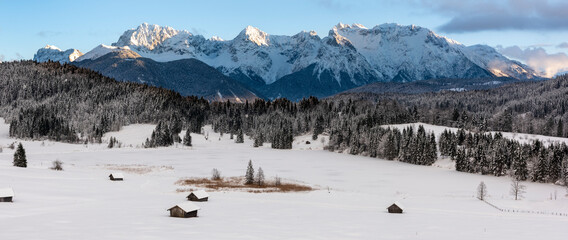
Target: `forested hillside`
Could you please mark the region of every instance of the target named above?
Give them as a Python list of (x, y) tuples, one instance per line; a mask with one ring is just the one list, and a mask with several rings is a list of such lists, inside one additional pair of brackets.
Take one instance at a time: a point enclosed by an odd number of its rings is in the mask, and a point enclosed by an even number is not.
[(487, 130), (528, 133), (562, 137), (568, 137), (568, 129), (564, 126), (568, 119), (568, 75), (563, 75), (551, 80), (535, 82), (525, 82), (506, 85), (496, 89), (460, 92), (448, 91), (444, 92), (416, 94), (378, 94), (361, 92), (357, 93), (344, 93), (329, 99), (334, 101), (351, 99), (356, 100), (378, 101), (393, 100), (404, 106), (415, 109), (417, 120), (431, 124), (464, 128), (477, 131), (489, 131)]
[[(117, 82), (92, 71), (58, 63), (38, 63), (27, 61), (0, 64), (0, 115), (10, 122), (10, 135), (17, 138), (46, 139), (71, 142), (100, 141), (103, 133), (116, 130), (125, 125), (136, 123), (158, 123), (153, 139), (145, 142), (151, 147), (168, 145), (181, 140), (177, 135), (183, 128), (198, 133), (204, 124), (211, 124), (215, 131), (239, 136), (243, 133), (254, 138), (255, 147), (267, 142), (274, 148), (290, 149), (294, 136), (310, 133), (315, 141), (321, 133), (329, 134), (328, 150), (398, 160), (414, 164), (431, 165), (436, 159), (436, 149), (455, 160), (457, 170), (492, 175), (514, 174), (520, 178), (546, 182), (555, 182), (568, 175), (568, 151), (565, 145), (544, 146), (537, 142), (526, 146), (497, 136), (483, 135), (486, 130), (525, 132), (559, 136), (566, 136), (564, 125), (568, 103), (568, 76), (563, 76), (549, 81), (508, 85), (494, 90), (463, 92), (449, 92), (412, 95), (343, 95), (323, 101), (313, 97), (294, 102), (284, 99), (269, 101), (258, 99), (251, 103), (211, 102), (193, 97), (184, 97), (171, 91), (134, 83)], [(465, 128), (476, 134), (445, 135), (436, 144), (434, 135), (422, 129), (408, 129), (402, 132), (382, 128), (380, 125), (415, 122), (420, 121), (433, 124)]]
[(195, 122), (203, 122), (205, 118), (205, 112), (209, 106), (207, 101), (193, 97), (184, 97), (172, 91), (147, 86), (140, 84), (120, 82), (110, 79), (90, 70), (83, 69), (73, 66), (50, 62), (42, 63), (37, 63), (30, 61), (4, 63), (0, 64), (0, 115), (11, 123), (10, 133), (13, 137), (39, 139), (46, 138), (61, 141), (73, 142), (89, 140), (98, 142), (103, 133), (110, 131), (117, 130), (122, 126), (134, 123), (157, 122), (161, 120), (172, 121), (179, 121), (184, 123)]

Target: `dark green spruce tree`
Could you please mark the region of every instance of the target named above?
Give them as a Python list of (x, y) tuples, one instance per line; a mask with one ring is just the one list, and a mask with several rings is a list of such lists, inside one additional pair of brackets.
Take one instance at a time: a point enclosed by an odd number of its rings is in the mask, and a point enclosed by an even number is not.
[(249, 185), (254, 183), (254, 169), (252, 164), (252, 160), (249, 160), (248, 167), (247, 165), (247, 170), (245, 176), (245, 184)]
[(26, 168), (27, 166), (27, 162), (25, 150), (22, 145), (20, 142), (14, 154), (13, 165), (13, 166)]
[(192, 139), (190, 133), (192, 132), (188, 129), (185, 134), (185, 135), (183, 139), (183, 144), (186, 146), (192, 146)]
[(323, 122), (324, 120), (322, 116), (318, 116), (315, 121), (313, 131), (312, 140), (316, 140), (318, 139), (318, 135), (322, 133), (323, 131)]
[(393, 133), (392, 132), (388, 134), (384, 147), (384, 155), (387, 160), (394, 160), (398, 155), (398, 151), (397, 146), (396, 139)]
[(237, 135), (235, 141), (235, 143), (244, 143), (244, 138), (242, 129), (239, 128), (238, 132), (237, 130)]
[(468, 164), (467, 157), (466, 153), (465, 148), (461, 147), (457, 149), (457, 150), (455, 158), (455, 164), (456, 171), (464, 172), (468, 172)]

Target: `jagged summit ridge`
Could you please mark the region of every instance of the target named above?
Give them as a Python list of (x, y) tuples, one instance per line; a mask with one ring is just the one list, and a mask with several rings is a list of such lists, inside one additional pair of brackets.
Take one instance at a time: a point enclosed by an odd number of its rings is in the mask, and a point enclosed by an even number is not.
[(135, 29), (131, 29), (126, 31), (113, 46), (132, 46), (143, 47), (149, 50), (153, 50), (156, 46), (162, 43), (167, 39), (171, 38), (180, 32), (170, 27), (162, 27), (158, 25), (153, 24), (143, 23)]
[[(270, 85), (274, 97), (285, 96), (284, 92), (297, 91), (306, 91), (310, 88), (327, 88), (319, 96), (323, 96), (372, 82), (385, 81), (407, 82), (419, 80), (439, 78), (461, 78), (510, 77), (520, 79), (529, 79), (538, 77), (534, 70), (518, 62), (510, 60), (488, 46), (467, 46), (422, 27), (414, 25), (405, 26), (393, 23), (387, 23), (368, 28), (360, 24), (346, 24), (340, 23), (332, 27), (327, 36), (321, 38), (313, 31), (303, 31), (292, 36), (278, 35), (271, 35), (255, 27), (247, 26), (233, 39), (225, 40), (215, 37), (208, 39), (200, 35), (195, 35), (188, 31), (179, 31), (172, 28), (144, 23), (136, 28), (125, 31), (112, 46), (133, 51), (143, 57), (162, 62), (193, 58), (202, 61), (250, 88), (261, 92)], [(107, 48), (97, 49), (98, 54), (88, 54), (78, 60), (93, 58), (105, 52), (119, 51)], [(310, 86), (295, 90), (287, 89), (303, 84)]]
[(55, 46), (51, 45), (46, 45), (45, 47), (38, 50), (33, 59), (34, 61), (41, 62), (51, 61), (63, 63), (69, 63), (74, 61), (83, 55), (79, 50), (75, 49), (69, 49), (64, 51)]
[[(506, 76), (517, 78), (532, 78), (536, 74), (528, 67), (499, 55), (491, 54), (491, 60), (484, 58), (476, 48), (469, 48), (454, 40), (438, 35), (431, 30), (414, 25), (405, 26), (393, 23), (387, 23), (368, 28), (360, 24), (349, 24), (338, 23), (330, 31), (327, 37), (320, 39), (315, 32), (301, 32), (293, 36), (270, 35), (253, 26), (247, 26), (233, 40), (221, 41), (214, 39), (207, 40), (201, 36), (196, 36), (188, 32), (179, 36), (163, 34), (158, 39), (150, 42), (161, 42), (161, 46), (147, 45), (140, 41), (122, 41), (132, 35), (141, 35), (127, 30), (114, 46), (129, 46), (142, 55), (160, 61), (165, 61), (186, 58), (197, 58), (221, 70), (228, 75), (238, 72), (252, 78), (261, 77), (267, 85), (284, 76), (293, 73), (312, 64), (316, 65), (316, 76), (325, 71), (331, 72), (339, 83), (342, 74), (346, 72), (352, 82), (356, 82), (355, 76), (357, 71), (366, 72), (378, 81), (410, 81), (433, 78), (446, 77), (456, 78), (487, 75)], [(174, 33), (173, 29), (144, 24), (140, 26), (155, 26), (151, 29), (170, 29)], [(163, 40), (169, 36), (177, 41)], [(143, 31), (147, 30), (143, 27), (138, 27)], [(311, 41), (308, 45), (305, 41)], [(345, 58), (345, 54), (351, 57)]]

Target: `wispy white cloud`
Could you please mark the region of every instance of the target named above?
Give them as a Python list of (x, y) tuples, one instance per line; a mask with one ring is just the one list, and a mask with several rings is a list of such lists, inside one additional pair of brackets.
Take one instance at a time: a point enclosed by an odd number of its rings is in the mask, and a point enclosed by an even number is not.
[(531, 67), (537, 71), (542, 72), (544, 76), (548, 77), (552, 77), (559, 73), (568, 71), (568, 55), (562, 53), (548, 54), (544, 48), (538, 47), (532, 47), (522, 49), (518, 46), (513, 46), (507, 47), (497, 46), (497, 50), (502, 54), (509, 57), (520, 60), (524, 62)]
[(36, 35), (40, 37), (50, 37), (57, 36), (62, 34), (62, 32), (50, 31), (41, 31), (36, 34)]
[(469, 32), (473, 32), (489, 30), (568, 30), (568, 2), (559, 0), (462, 0), (458, 1), (452, 0), (408, 0), (414, 3), (430, 9), (438, 14), (445, 15), (451, 18), (448, 22), (439, 27), (440, 31), (451, 33)]
[(3, 62), (5, 58), (5, 56), (1, 54), (0, 55), (0, 62)]

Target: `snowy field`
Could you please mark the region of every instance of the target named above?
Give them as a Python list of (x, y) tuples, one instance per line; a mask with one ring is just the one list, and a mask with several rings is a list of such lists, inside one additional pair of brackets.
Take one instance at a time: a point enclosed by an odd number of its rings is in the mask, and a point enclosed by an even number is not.
[[(244, 144), (235, 144), (226, 134), (222, 138), (207, 127), (208, 141), (203, 135), (193, 134), (193, 147), (174, 146), (166, 148), (148, 149), (136, 148), (152, 133), (153, 125), (136, 125), (125, 127), (123, 131), (105, 134), (105, 139), (115, 136), (125, 147), (117, 149), (107, 149), (105, 144), (74, 145), (44, 141), (22, 141), (27, 153), (28, 168), (12, 167), (13, 150), (6, 147), (17, 139), (8, 138), (8, 125), (0, 124), (0, 144), (3, 148), (0, 158), (0, 188), (11, 187), (15, 190), (14, 203), (0, 203), (0, 239), (265, 239), (538, 239), (568, 239), (568, 217), (540, 214), (502, 212), (475, 198), (475, 191), (480, 181), (485, 181), (489, 192), (488, 201), (502, 208), (564, 213), (568, 213), (568, 201), (565, 188), (559, 186), (526, 182), (527, 192), (523, 200), (513, 201), (509, 195), (509, 179), (463, 173), (445, 168), (422, 166), (324, 151), (322, 147), (329, 139), (312, 141), (310, 136), (297, 137), (293, 150), (273, 150), (268, 147), (252, 148), (252, 140), (246, 138)], [(268, 181), (278, 174), (285, 181), (295, 181), (315, 187), (316, 191), (297, 193), (251, 193), (240, 191), (210, 191), (209, 202), (195, 203), (202, 208), (195, 219), (170, 218), (167, 209), (185, 200), (187, 193), (177, 193), (175, 181), (185, 177), (209, 177), (213, 168), (219, 169), (223, 176), (243, 176), (250, 158), (256, 168), (262, 167)], [(388, 214), (385, 209), (396, 200), (405, 206), (405, 214)], [(108, 180), (108, 174), (118, 171), (124, 172), (125, 182), (112, 182)], [(64, 171), (50, 170), (51, 162), (57, 159), (63, 161)]]

